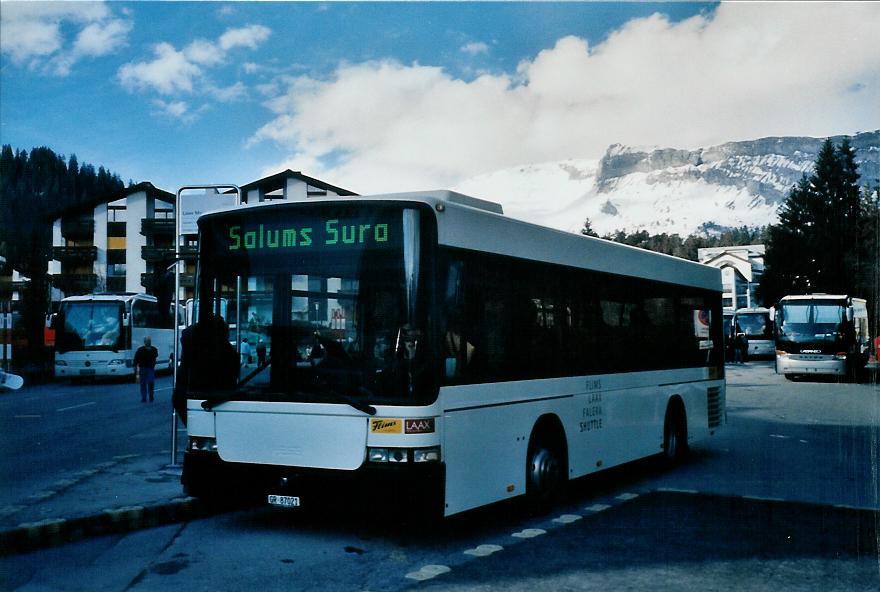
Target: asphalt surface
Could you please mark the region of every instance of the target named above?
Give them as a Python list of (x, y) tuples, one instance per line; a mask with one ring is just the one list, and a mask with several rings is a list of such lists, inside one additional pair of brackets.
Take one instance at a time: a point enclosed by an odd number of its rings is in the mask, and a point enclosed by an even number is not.
[(73, 478), (57, 481), (52, 488), (38, 492), (15, 503), (0, 508), (0, 554), (25, 551), (40, 547), (73, 541), (86, 537), (134, 530), (193, 518), (213, 511), (192, 498), (184, 497), (180, 480), (181, 468), (170, 466), (168, 454), (151, 456), (125, 455), (114, 457), (90, 469), (82, 471)]
[(44, 490), (30, 493), (0, 508), (0, 555), (23, 552), (38, 548), (57, 545), (89, 537), (136, 530), (189, 520), (229, 509), (210, 507), (193, 498), (184, 497), (180, 480), (181, 468), (170, 463), (169, 450), (153, 454), (125, 454), (114, 456), (88, 469), (53, 483)]

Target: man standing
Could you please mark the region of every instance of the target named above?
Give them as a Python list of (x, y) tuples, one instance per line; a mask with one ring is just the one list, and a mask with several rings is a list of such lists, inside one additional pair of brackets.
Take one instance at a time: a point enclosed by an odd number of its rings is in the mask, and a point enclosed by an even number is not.
[(158, 350), (151, 345), (151, 340), (150, 336), (144, 336), (144, 346), (139, 347), (135, 354), (133, 362), (135, 370), (135, 377), (140, 386), (141, 402), (146, 402), (147, 393), (149, 393), (149, 402), (154, 402), (154, 391), (155, 367), (158, 356)]
[(267, 347), (263, 339), (260, 337), (256, 346), (256, 350), (258, 366), (261, 368), (265, 366), (266, 362)]

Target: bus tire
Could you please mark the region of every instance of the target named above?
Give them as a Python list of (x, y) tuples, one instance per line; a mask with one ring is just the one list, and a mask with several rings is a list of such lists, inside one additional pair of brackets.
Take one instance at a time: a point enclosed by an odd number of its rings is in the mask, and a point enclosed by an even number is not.
[(663, 459), (665, 464), (670, 467), (680, 465), (688, 455), (689, 449), (687, 438), (687, 425), (686, 412), (681, 399), (675, 397), (668, 404), (665, 416), (663, 436)]
[(558, 419), (554, 416), (547, 416), (539, 421), (534, 428), (529, 442), (526, 467), (526, 495), (530, 508), (541, 513), (546, 512), (560, 499), (566, 487), (568, 471), (564, 431)]

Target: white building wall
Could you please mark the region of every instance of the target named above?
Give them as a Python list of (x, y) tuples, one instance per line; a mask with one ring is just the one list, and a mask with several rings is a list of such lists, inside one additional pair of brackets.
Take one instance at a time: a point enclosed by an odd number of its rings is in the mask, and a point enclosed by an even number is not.
[(141, 191), (130, 195), (126, 199), (126, 292), (144, 293), (144, 288), (141, 284), (141, 274), (146, 272), (146, 263), (142, 257), (142, 248), (147, 244), (146, 237), (141, 234), (141, 220), (148, 217), (148, 208), (148, 203), (146, 191)]
[(93, 266), (93, 270), (97, 277), (95, 292), (106, 291), (107, 287), (107, 255), (108, 239), (107, 216), (107, 204), (99, 204), (93, 212), (94, 226), (93, 244), (97, 249), (97, 256)]
[[(13, 269), (11, 277), (11, 281), (14, 285), (21, 282), (26, 282), (30, 281), (28, 277), (24, 276), (17, 270)], [(14, 301), (21, 301), (21, 294), (18, 288), (13, 289), (11, 299)]]
[[(60, 217), (53, 222), (52, 237), (52, 243), (53, 247), (59, 247), (64, 246), (64, 243), (61, 232), (61, 219)], [(48, 274), (61, 274), (61, 262), (53, 259), (48, 262)]]
[(298, 179), (288, 178), (286, 181), (284, 192), (284, 199), (294, 201), (303, 201), (307, 199), (307, 184)]
[(259, 188), (258, 188), (248, 190), (245, 196), (244, 196), (248, 204), (252, 204), (257, 203), (264, 201), (265, 196)]

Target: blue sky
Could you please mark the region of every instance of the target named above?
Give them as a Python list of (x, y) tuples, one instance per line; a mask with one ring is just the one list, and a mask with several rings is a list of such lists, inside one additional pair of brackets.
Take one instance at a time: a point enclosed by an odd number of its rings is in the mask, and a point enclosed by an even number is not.
[(773, 135), (827, 135), (879, 128), (880, 57), (875, 40), (880, 4), (792, 3), (432, 3), (0, 2), (0, 142), (25, 149), (40, 145), (114, 171), (126, 180), (149, 180), (169, 192), (189, 183), (245, 183), (288, 167), (362, 193), (448, 187), (475, 175), (522, 164), (577, 158), (599, 158), (612, 143), (692, 147)]

